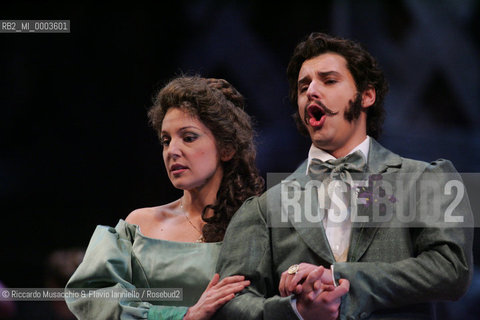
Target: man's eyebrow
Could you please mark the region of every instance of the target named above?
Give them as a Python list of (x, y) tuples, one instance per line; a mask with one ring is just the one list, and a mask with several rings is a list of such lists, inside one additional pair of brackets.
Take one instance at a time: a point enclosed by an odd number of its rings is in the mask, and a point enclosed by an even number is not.
[(318, 72), (318, 74), (321, 78), (325, 78), (329, 76), (340, 76), (341, 74), (339, 72), (335, 71), (328, 71), (324, 72)]
[(305, 76), (299, 80), (298, 79), (297, 86), (299, 87), (304, 84), (307, 83), (309, 83), (311, 81), (309, 76), (307, 75)]
[[(330, 76), (341, 76), (341, 74), (339, 72), (335, 71), (326, 71), (324, 72), (317, 72), (317, 75), (321, 78), (323, 79), (326, 78)], [(307, 83), (309, 83), (311, 80), (309, 75), (307, 75), (305, 76), (299, 80), (298, 79), (297, 86), (299, 87), (304, 84)]]

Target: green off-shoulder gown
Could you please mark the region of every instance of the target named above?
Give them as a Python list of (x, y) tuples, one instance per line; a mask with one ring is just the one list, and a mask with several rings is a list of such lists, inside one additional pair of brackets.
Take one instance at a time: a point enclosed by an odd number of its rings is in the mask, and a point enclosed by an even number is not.
[[(79, 319), (182, 319), (186, 312), (188, 307), (195, 304), (213, 276), (215, 271), (215, 267), (222, 243), (200, 243), (178, 242), (150, 238), (141, 234), (139, 227), (120, 220), (115, 228), (104, 226), (97, 226), (88, 246), (84, 259), (67, 284), (66, 299), (68, 306)], [(160, 292), (164, 289), (177, 288), (183, 290), (183, 296), (180, 301), (149, 300), (137, 298), (127, 294), (128, 290), (135, 289), (131, 292), (148, 291), (147, 288), (157, 288), (154, 292)], [(122, 292), (126, 293), (123, 297)]]

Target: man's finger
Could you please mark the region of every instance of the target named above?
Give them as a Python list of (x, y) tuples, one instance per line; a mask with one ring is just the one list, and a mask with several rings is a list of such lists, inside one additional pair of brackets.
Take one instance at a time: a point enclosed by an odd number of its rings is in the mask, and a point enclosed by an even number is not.
[(285, 291), (285, 282), (286, 272), (283, 272), (280, 279), (279, 286), (279, 292), (282, 297), (286, 296)]
[(350, 285), (349, 281), (345, 279), (340, 279), (339, 282), (339, 286), (337, 286), (333, 291), (325, 292), (324, 290), (324, 294), (322, 298), (323, 299), (327, 302), (331, 302), (335, 300), (340, 298), (347, 293), (348, 293)]
[(303, 292), (308, 294), (309, 293), (313, 291), (314, 291), (314, 282), (318, 280), (321, 280), (321, 277), (325, 269), (323, 266), (319, 266), (319, 267), (312, 271), (307, 277), (302, 286), (303, 288)]

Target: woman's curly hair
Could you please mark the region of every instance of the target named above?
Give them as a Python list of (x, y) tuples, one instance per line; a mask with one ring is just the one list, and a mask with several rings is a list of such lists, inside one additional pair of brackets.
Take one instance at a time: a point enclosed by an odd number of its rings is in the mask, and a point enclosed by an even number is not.
[(148, 113), (150, 122), (160, 138), (162, 127), (162, 122), (169, 108), (179, 108), (186, 111), (201, 121), (214, 135), (219, 152), (225, 151), (229, 152), (234, 151), (233, 158), (223, 163), (223, 177), (217, 194), (216, 203), (207, 205), (203, 210), (202, 218), (206, 223), (203, 228), (202, 233), (206, 242), (213, 242), (222, 241), (229, 222), (236, 211), (248, 197), (261, 194), (264, 189), (264, 182), (255, 165), (256, 152), (254, 144), (254, 132), (250, 116), (243, 110), (245, 105), (243, 96), (229, 83), (225, 80), (212, 78), (208, 79), (197, 76), (179, 76), (171, 81), (159, 91)]

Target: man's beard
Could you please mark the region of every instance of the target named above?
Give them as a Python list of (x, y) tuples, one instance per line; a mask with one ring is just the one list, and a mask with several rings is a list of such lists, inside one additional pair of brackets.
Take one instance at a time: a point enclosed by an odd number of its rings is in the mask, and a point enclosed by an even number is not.
[(344, 117), (347, 121), (351, 122), (354, 120), (358, 119), (362, 110), (362, 96), (359, 92), (357, 94), (354, 101), (350, 100), (348, 104), (349, 105), (347, 109), (346, 109), (344, 113)]

